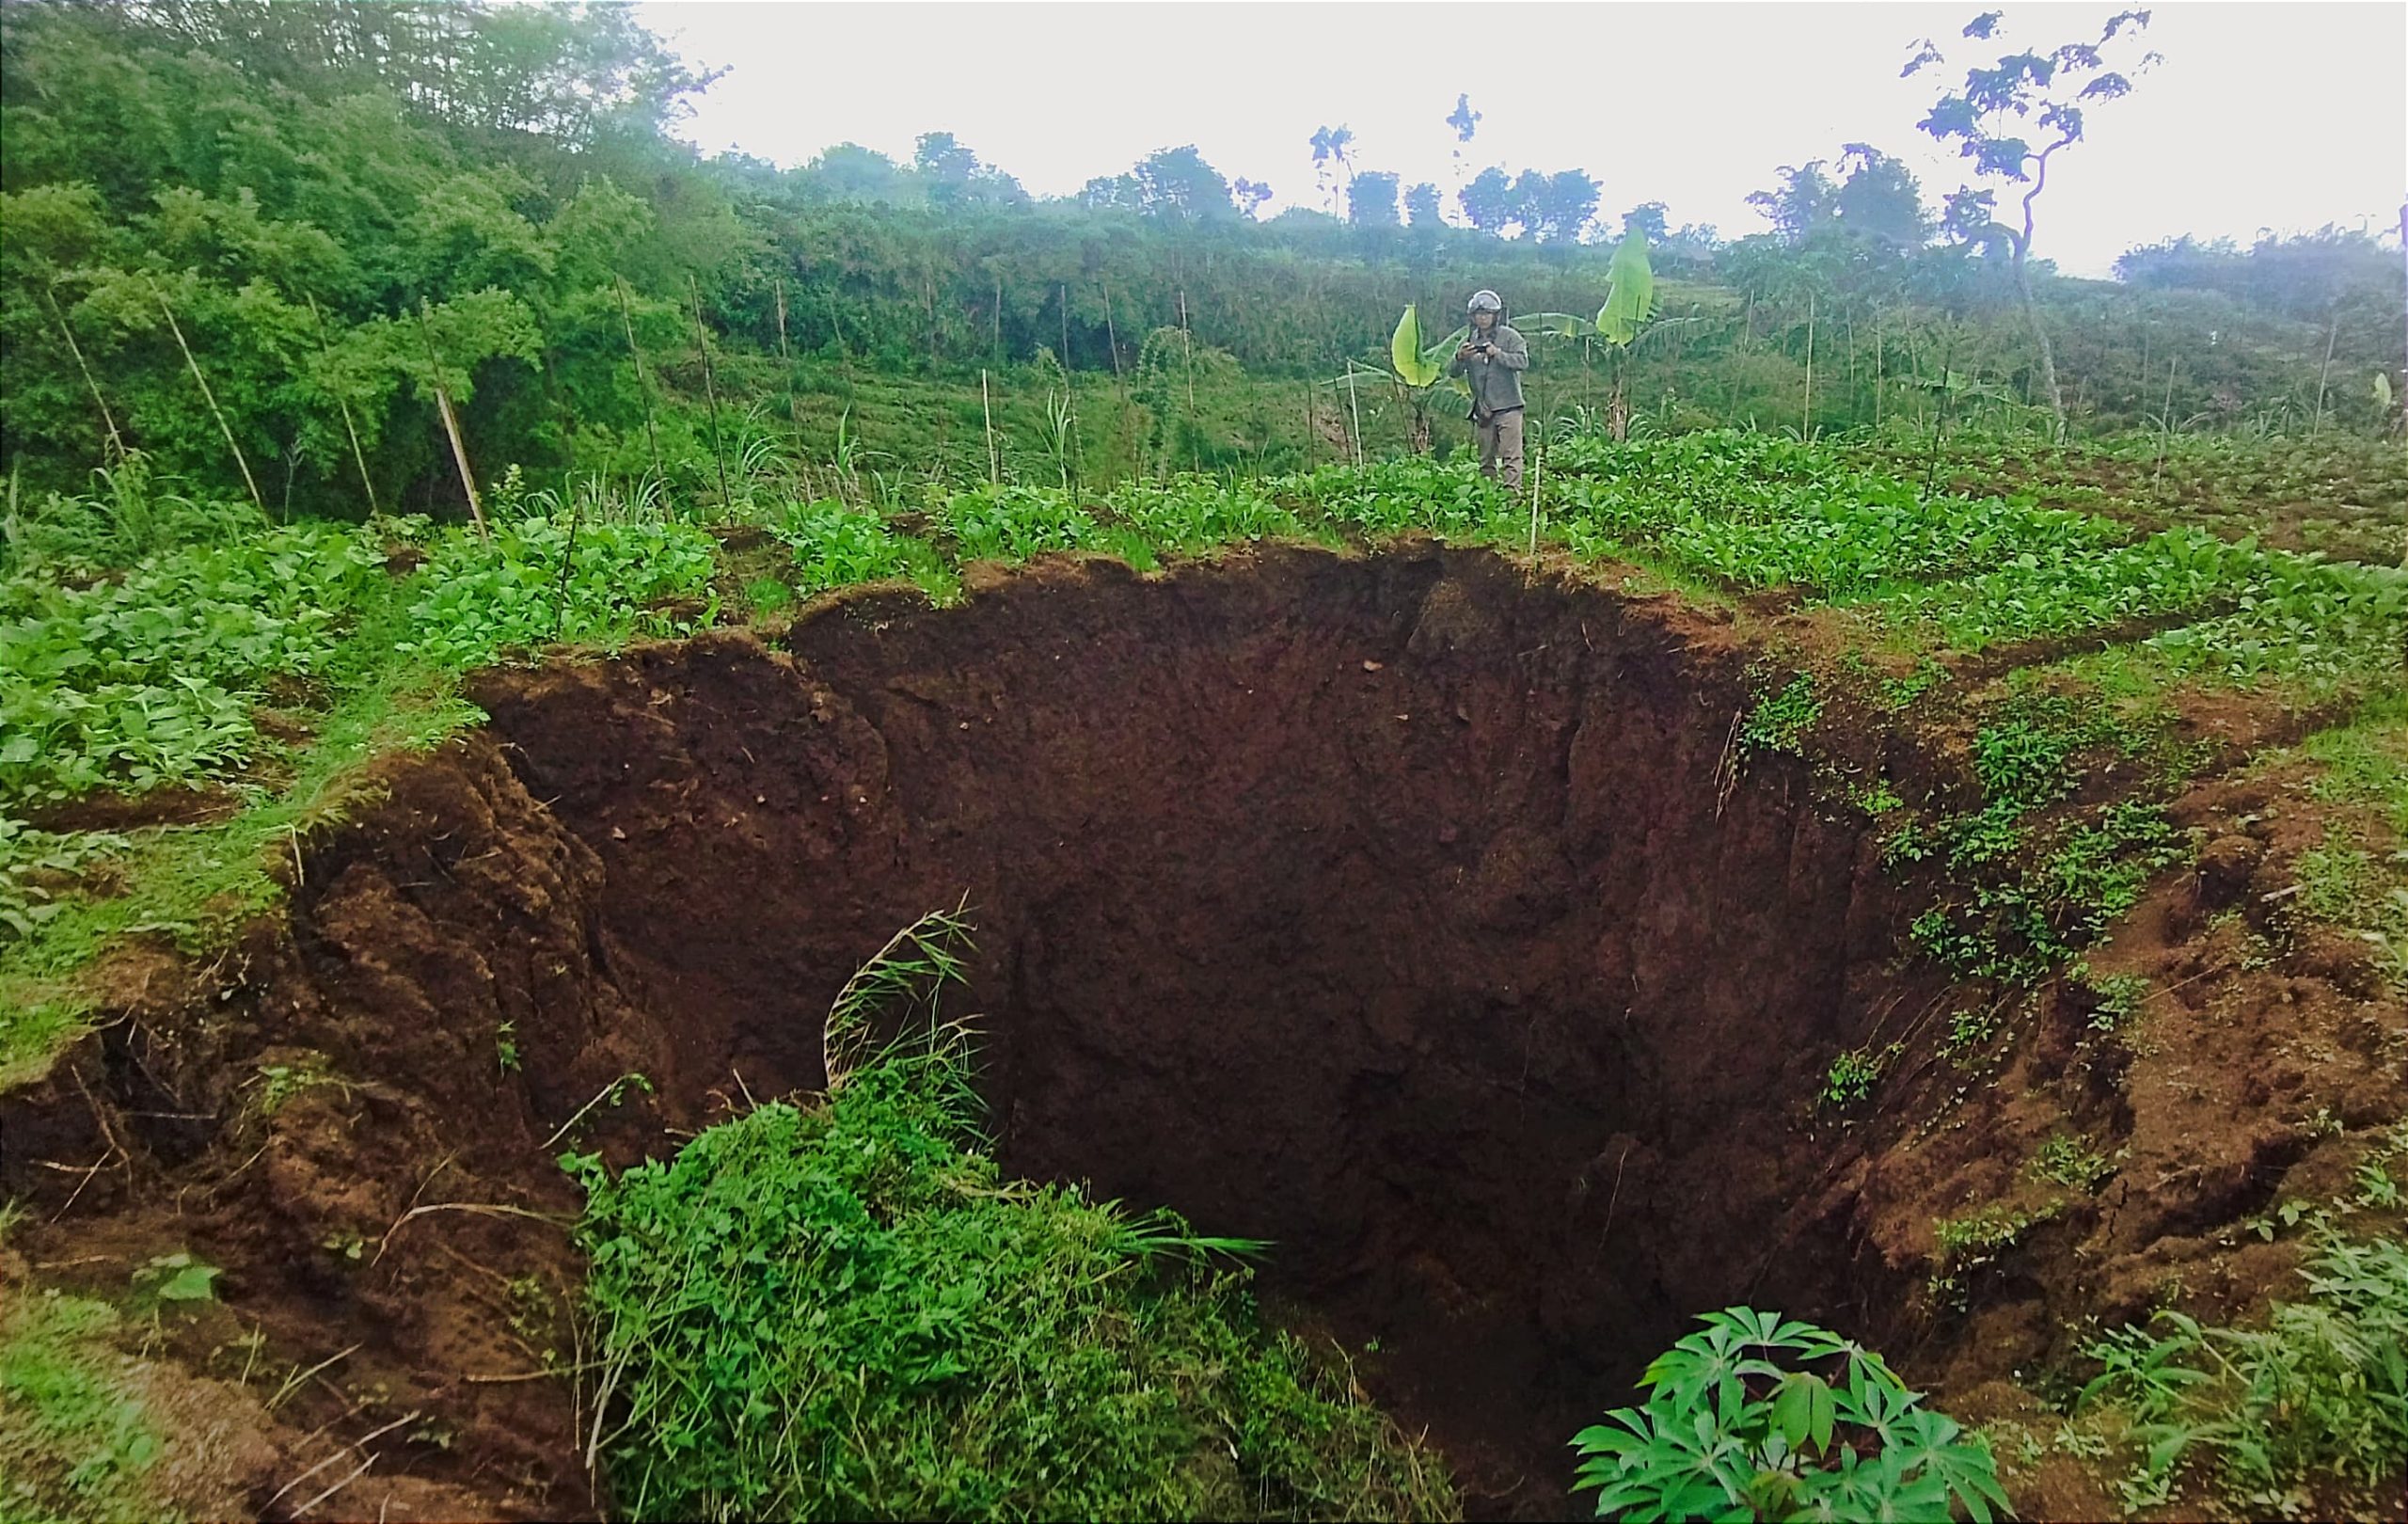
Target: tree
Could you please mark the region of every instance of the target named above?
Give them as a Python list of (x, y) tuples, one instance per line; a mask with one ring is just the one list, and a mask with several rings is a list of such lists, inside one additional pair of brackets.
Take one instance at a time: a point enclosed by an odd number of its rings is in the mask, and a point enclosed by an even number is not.
[(1458, 202), (1466, 219), (1476, 230), (1502, 237), (1506, 229), (1518, 221), (1519, 203), (1513, 183), (1499, 167), (1491, 167), (1483, 169), (1458, 193)]
[(923, 134), (916, 141), (914, 169), (921, 178), (928, 203), (942, 207), (962, 207), (1024, 203), (1028, 197), (1016, 179), (982, 162), (948, 132)]
[(1359, 228), (1395, 228), (1400, 222), (1398, 201), (1400, 177), (1392, 171), (1368, 171), (1354, 177), (1348, 187), (1349, 223)]
[(1087, 204), (1130, 205), (1150, 216), (1173, 222), (1208, 220), (1235, 214), (1230, 183), (1202, 157), (1195, 144), (1155, 151), (1117, 182), (1105, 182), (1110, 198), (1100, 203), (1093, 197), (1100, 182), (1089, 182)]
[(1623, 215), (1622, 224), (1624, 237), (1637, 232), (1651, 245), (1661, 244), (1669, 237), (1668, 206), (1660, 201), (1650, 201), (1632, 208)]
[(917, 192), (904, 169), (886, 155), (847, 141), (826, 150), (808, 165), (805, 174), (832, 199), (874, 203), (905, 203), (917, 199)]
[[(2045, 189), (2050, 160), (2057, 153), (2083, 139), (2086, 103), (2119, 99), (2132, 88), (2129, 75), (2108, 68), (2105, 51), (2123, 34), (2139, 35), (2148, 24), (2148, 10), (2123, 10), (2109, 18), (2097, 42), (2067, 42), (2044, 55), (2030, 51), (2003, 55), (1988, 66), (1969, 69), (1962, 88), (1943, 92), (1919, 127), (1937, 140), (1957, 143), (1961, 156), (1972, 161), (1972, 178), (2024, 185), (2020, 224), (1991, 223), (1988, 236), (2004, 244), (2038, 357), (2042, 386), (2061, 437), (2066, 426), (2065, 405), (2050, 339), (2040, 319), (2029, 272), (2036, 202)], [(1995, 189), (1968, 187), (1948, 198), (1948, 223), (1962, 235), (1976, 211), (1995, 211)], [(1962, 31), (1965, 38), (1989, 42), (1999, 32), (2000, 11), (1978, 14)], [(1937, 47), (1925, 39), (1902, 71), (1902, 78), (1944, 59)], [(2048, 139), (2037, 148), (2021, 134), (2027, 123)], [(2155, 64), (2158, 54), (2142, 55), (2134, 72)]]
[(1533, 242), (1551, 244), (1576, 242), (1595, 212), (1601, 189), (1596, 180), (1576, 167), (1550, 174), (1527, 168), (1514, 183), (1519, 220)]
[(1310, 139), (1317, 180), (1335, 213), (1338, 207), (1339, 176), (1343, 175), (1346, 183), (1351, 183), (1353, 175), (1351, 153), (1354, 136), (1350, 128), (1341, 125), (1334, 128), (1326, 126), (1319, 127)]
[(1443, 225), (1439, 195), (1434, 183), (1422, 182), (1412, 185), (1403, 193), (1403, 205), (1410, 226), (1416, 229), (1435, 230)]
[(1822, 160), (1813, 160), (1800, 167), (1783, 166), (1777, 170), (1782, 182), (1778, 187), (1751, 193), (1746, 201), (1772, 222), (1774, 234), (1785, 245), (1797, 247), (1836, 216), (1841, 189), (1824, 171)]
[(1240, 210), (1249, 218), (1259, 218), (1260, 209), (1273, 194), (1273, 189), (1266, 183), (1242, 177), (1233, 182), (1233, 192)]
[(1900, 249), (1921, 248), (1930, 233), (1930, 219), (1923, 205), (1918, 183), (1903, 163), (1865, 143), (1845, 144), (1840, 166), (1847, 174), (1833, 202), (1833, 214), (1840, 225), (1850, 232)]

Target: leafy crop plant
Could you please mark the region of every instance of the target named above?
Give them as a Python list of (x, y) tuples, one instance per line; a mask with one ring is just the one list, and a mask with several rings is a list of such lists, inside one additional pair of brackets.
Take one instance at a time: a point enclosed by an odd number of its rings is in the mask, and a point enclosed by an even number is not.
[(1804, 1518), (1948, 1519), (1958, 1507), (1978, 1524), (2011, 1510), (1988, 1448), (1907, 1389), (1879, 1356), (1822, 1327), (1747, 1306), (1703, 1315), (1703, 1328), (1684, 1338), (1650, 1365), (1640, 1384), (1651, 1390), (1643, 1407), (1616, 1409), (1571, 1441), (1582, 1458), (1575, 1490), (1596, 1489), (1596, 1516), (1625, 1520)]

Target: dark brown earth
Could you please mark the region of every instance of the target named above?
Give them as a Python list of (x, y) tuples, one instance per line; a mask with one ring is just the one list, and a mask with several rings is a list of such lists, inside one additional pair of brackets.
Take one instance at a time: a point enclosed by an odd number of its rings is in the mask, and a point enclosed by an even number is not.
[[(733, 633), (483, 679), (492, 726), (431, 756), (388, 760), (381, 799), (312, 844), (290, 913), (211, 968), (157, 953), (126, 964), (117, 1021), (34, 1088), (0, 1099), (0, 1184), (60, 1217), (24, 1235), (32, 1273), (63, 1284), (123, 1285), (127, 1265), (179, 1246), (224, 1266), (223, 1303), (166, 1352), (179, 1380), (232, 1380), (250, 1327), (268, 1339), (246, 1505), (280, 1517), (356, 1461), (272, 1500), (281, 1483), (393, 1418), (372, 1468), (310, 1516), (562, 1516), (597, 1507), (582, 1461), (589, 1393), (535, 1373), (578, 1269), (557, 1227), (462, 1206), (573, 1214), (552, 1134), (618, 1076), (642, 1072), (659, 1092), (577, 1132), (621, 1162), (668, 1149), (731, 1102), (819, 1084), (819, 1016), (849, 973), (915, 915), (967, 899), (980, 947), (965, 1008), (982, 1012), (988, 1088), (1006, 1166), (1275, 1242), (1265, 1282), (1298, 1321), (1381, 1349), (1359, 1366), (1373, 1392), (1450, 1454), (1474, 1514), (1567, 1514), (1564, 1446), (1696, 1312), (1744, 1299), (1841, 1326), (1976, 1415), (2017, 1411), (2008, 1377), (2068, 1357), (2083, 1318), (2137, 1314), (2177, 1277), (2201, 1311), (2236, 1310), (2286, 1285), (2288, 1253), (2234, 1249), (2230, 1225), (2334, 1158), (2315, 1109), (2359, 1129), (2408, 1112), (2403, 1020), (2337, 964), (2247, 968), (2219, 942), (2245, 932), (2294, 851), (2209, 789), (2183, 807), (2216, 837), (2200, 876), (2163, 884), (2097, 964), (2171, 985), (2146, 1042), (2091, 1033), (2078, 1000), (2052, 994), (2020, 1031), (2004, 1078), (1970, 1080), (1934, 1058), (1956, 992), (1898, 955), (1918, 892), (1882, 874), (1862, 817), (1822, 800), (1799, 760), (1733, 754), (1766, 632), (1725, 614), (1427, 547), (1372, 558), (1271, 549), (1151, 579), (1097, 561), (977, 577), (958, 611), (871, 590), (821, 604), (772, 643)], [(2028, 1190), (2020, 1167), (2052, 1132), (2123, 1157), (2101, 1194), (2071, 1203), (1978, 1279), (1962, 1316), (1925, 1294), (1934, 1218)], [(1895, 1039), (1909, 1050), (1872, 1115), (1841, 1127), (1811, 1108), (1834, 1053)], [(1962, 746), (1865, 723), (1842, 741), (1855, 766), (1944, 782)], [(2031, 1480), (2051, 1515), (2103, 1509), (2090, 1480), (2066, 1468)], [(263, 1072), (323, 1076), (265, 1115)], [(270, 1410), (285, 1374), (349, 1350)]]

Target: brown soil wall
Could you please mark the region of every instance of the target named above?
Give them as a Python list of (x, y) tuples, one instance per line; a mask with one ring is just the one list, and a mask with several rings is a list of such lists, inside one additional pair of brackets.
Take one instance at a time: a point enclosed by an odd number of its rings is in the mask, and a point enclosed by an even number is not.
[[(1492, 555), (1423, 548), (1369, 558), (1278, 549), (1144, 579), (1114, 563), (1054, 563), (974, 582), (965, 606), (938, 613), (904, 594), (856, 593), (769, 643), (733, 634), (483, 678), (487, 731), (383, 770), (384, 798), (309, 853), (289, 917), (214, 968), (160, 960), (109, 1030), (43, 1087), (8, 1099), (7, 1187), (55, 1202), (69, 1183), (37, 1166), (130, 1148), (82, 1197), (82, 1249), (185, 1241), (227, 1267), (227, 1301), (296, 1359), (357, 1347), (268, 1427), (312, 1461), (309, 1426), (355, 1428), (363, 1389), (445, 1414), (447, 1439), (388, 1461), (386, 1497), (424, 1513), (554, 1514), (596, 1506), (578, 1461), (590, 1415), (556, 1383), (514, 1381), (534, 1359), (525, 1283), (572, 1293), (575, 1262), (553, 1230), (450, 1203), (574, 1211), (549, 1135), (618, 1074), (649, 1074), (658, 1102), (605, 1115), (597, 1139), (621, 1160), (668, 1148), (730, 1099), (817, 1086), (821, 1014), (848, 975), (908, 920), (967, 898), (980, 949), (961, 1009), (981, 1012), (987, 1087), (1006, 1167), (1181, 1211), (1206, 1230), (1274, 1240), (1264, 1279), (1292, 1318), (1381, 1348), (1359, 1365), (1371, 1390), (1455, 1457), (1474, 1513), (1563, 1511), (1567, 1439), (1699, 1310), (1744, 1299), (1821, 1318), (1877, 1343), (1903, 1328), (1909, 1272), (1865, 1246), (1846, 1151), (1809, 1138), (1806, 1110), (1832, 1053), (1924, 992), (1892, 968), (1899, 905), (1853, 819), (1825, 818), (1788, 759), (1732, 755), (1757, 653), (1711, 612), (1526, 574)], [(257, 1076), (270, 1064), (333, 1075), (261, 1115)]]
[(819, 1084), (819, 1016), (851, 971), (911, 917), (968, 898), (981, 948), (966, 1005), (982, 1013), (989, 1095), (1007, 1167), (1182, 1211), (1207, 1230), (1275, 1240), (1267, 1282), (1382, 1350), (1372, 1384), (1472, 1463), (1476, 1487), (1560, 1469), (1561, 1440), (1697, 1310), (1755, 1296), (1866, 1326), (1898, 1289), (1877, 1274), (1852, 1280), (1844, 1232), (1799, 1211), (1830, 1161), (1794, 1134), (1824, 1067), (1893, 990), (1889, 898), (1855, 825), (1819, 817), (1782, 766), (1756, 766), (1726, 791), (1734, 718), (1750, 701), (1746, 651), (1691, 611), (1545, 583), (1490, 555), (1430, 552), (1375, 559), (1280, 551), (1147, 582), (1110, 562), (1042, 568), (937, 618), (875, 594), (795, 629), (784, 652), (728, 637), (493, 679), (478, 694), (525, 786), (600, 860), (596, 932), (612, 985), (667, 1036), (673, 1097), (744, 1083), (756, 1094)]

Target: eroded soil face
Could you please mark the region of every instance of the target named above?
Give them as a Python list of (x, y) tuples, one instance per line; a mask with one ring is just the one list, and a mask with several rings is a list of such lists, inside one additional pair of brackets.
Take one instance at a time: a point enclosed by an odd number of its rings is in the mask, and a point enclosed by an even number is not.
[(989, 1090), (1006, 1167), (1185, 1212), (1206, 1230), (1274, 1239), (1267, 1281), (1387, 1352), (1373, 1376), (1455, 1449), (1495, 1453), (1485, 1483), (1552, 1472), (1582, 1410), (1698, 1310), (1758, 1294), (1858, 1319), (1881, 1285), (1846, 1282), (1838, 1235), (1792, 1219), (1827, 1158), (1786, 1140), (1787, 1123), (1875, 987), (1886, 989), (1880, 889), (1853, 827), (1821, 819), (1775, 770), (1722, 792), (1745, 655), (1661, 609), (1525, 585), (1510, 563), (1471, 555), (1370, 561), (1293, 553), (1150, 585), (1100, 564), (931, 621), (873, 599), (795, 631), (789, 655), (722, 640), (494, 682), (481, 694), (525, 785), (603, 865), (598, 927), (611, 980), (667, 1037), (657, 1068), (677, 1096), (743, 1081), (755, 1094), (820, 1083), (819, 1017), (851, 970), (911, 918), (968, 899), (981, 950), (967, 1005), (982, 1013)]
[[(1345, 1339), (1370, 1390), (1450, 1451), (1474, 1513), (1564, 1513), (1567, 1436), (1612, 1404), (1694, 1312), (1745, 1299), (1832, 1324), (1899, 1356), (1910, 1377), (1959, 1393), (2050, 1352), (2073, 1315), (2204, 1255), (2203, 1226), (2254, 1206), (2305, 1153), (2276, 1123), (2211, 1127), (2123, 1099), (2125, 1070), (2072, 1050), (2082, 1013), (2051, 1014), (1997, 1101), (1965, 1103), (1937, 1136), (1905, 1119), (1818, 1136), (1809, 1106), (1834, 1052), (1930, 1022), (1947, 992), (1896, 958), (1910, 900), (1880, 872), (1859, 816), (1814, 804), (1800, 763), (1733, 751), (1756, 652), (1717, 615), (1526, 573), (1490, 555), (1429, 549), (1367, 558), (1277, 550), (1145, 579), (1112, 563), (1056, 563), (991, 580), (943, 613), (902, 595), (857, 593), (768, 643), (733, 634), (483, 679), (491, 727), (434, 755), (390, 762), (386, 798), (309, 853), (290, 917), (214, 969), (163, 963), (49, 1086), (8, 1102), (7, 1187), (55, 1205), (71, 1186), (39, 1162), (124, 1157), (85, 1182), (74, 1217), (31, 1240), (35, 1262), (155, 1252), (171, 1238), (226, 1266), (224, 1319), (174, 1351), (197, 1374), (230, 1376), (223, 1342), (254, 1326), (295, 1367), (357, 1346), (260, 1421), (293, 1471), (323, 1458), (309, 1430), (423, 1408), (444, 1437), (407, 1445), (319, 1512), (553, 1515), (598, 1507), (582, 1466), (591, 1392), (530, 1379), (578, 1268), (556, 1229), (454, 1203), (573, 1214), (577, 1199), (551, 1161), (562, 1122), (622, 1074), (642, 1072), (657, 1090), (576, 1133), (620, 1162), (665, 1151), (735, 1103), (821, 1083), (820, 1016), (851, 971), (918, 914), (967, 901), (979, 954), (957, 1011), (980, 1013), (987, 1089), (1006, 1168), (1185, 1213), (1203, 1230), (1275, 1240), (1263, 1278), (1290, 1321)], [(1917, 1303), (1929, 1222), (2071, 1116), (2197, 1178), (2066, 1213), (1983, 1317), (1932, 1324)], [(2184, 884), (2151, 902), (2118, 966), (2173, 967), (2205, 891)], [(1868, 726), (1861, 764), (1927, 778), (1934, 763)], [(2285, 1018), (2346, 1021), (2342, 999), (2318, 984)], [(2242, 1300), (2285, 1268), (2269, 1262), (2228, 1283)], [(1913, 1112), (1955, 1079), (1906, 1080)]]

